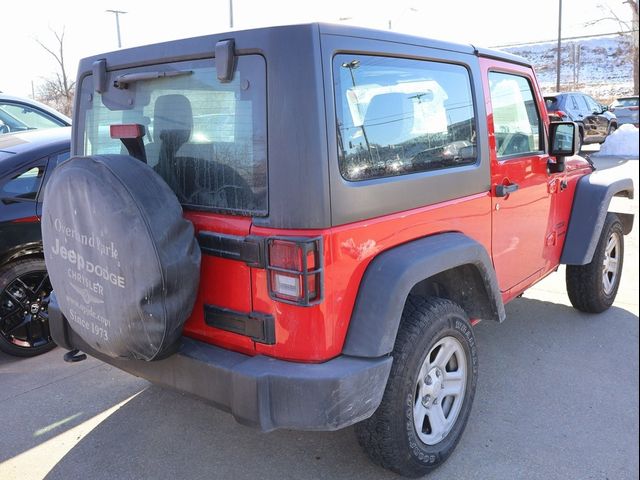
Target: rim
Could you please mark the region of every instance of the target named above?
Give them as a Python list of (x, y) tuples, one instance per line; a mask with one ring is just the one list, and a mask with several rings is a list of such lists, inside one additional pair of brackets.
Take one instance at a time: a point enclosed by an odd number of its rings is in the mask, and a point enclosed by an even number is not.
[(29, 349), (38, 348), (51, 342), (49, 329), (47, 308), (50, 294), (52, 290), (47, 271), (32, 271), (19, 276), (9, 283), (0, 293), (0, 335), (7, 341), (18, 348)]
[(619, 267), (620, 240), (617, 233), (613, 232), (608, 239), (603, 260), (602, 277), (604, 290), (605, 294), (610, 295), (613, 291), (617, 282)]
[(434, 445), (440, 442), (450, 433), (460, 413), (466, 388), (467, 372), (467, 359), (462, 345), (455, 337), (447, 336), (438, 341), (427, 354), (419, 372), (416, 385), (413, 410), (414, 426), (419, 439), (427, 445)]

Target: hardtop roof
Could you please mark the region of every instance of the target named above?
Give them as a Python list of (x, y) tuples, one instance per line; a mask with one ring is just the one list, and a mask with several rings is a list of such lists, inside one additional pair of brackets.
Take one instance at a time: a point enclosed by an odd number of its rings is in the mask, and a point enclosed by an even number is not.
[[(527, 66), (531, 66), (530, 62), (523, 58), (506, 52), (476, 46), (412, 35), (391, 31), (344, 25), (323, 23), (300, 24), (264, 27), (260, 28), (213, 33), (209, 35), (175, 40), (108, 52), (87, 57), (80, 61), (79, 74), (90, 70), (94, 61), (105, 58), (109, 59), (107, 70), (113, 67), (124, 68), (157, 62), (160, 60), (168, 62), (180, 57), (202, 58), (213, 55), (215, 42), (225, 39), (242, 39), (242, 42), (235, 42), (239, 54), (251, 52), (242, 52), (248, 45), (250, 50), (257, 50), (263, 42), (273, 33), (280, 33), (296, 29), (314, 29), (321, 35), (332, 35), (401, 43), (463, 53), (502, 60)], [(250, 40), (252, 36), (256, 39), (253, 45)]]

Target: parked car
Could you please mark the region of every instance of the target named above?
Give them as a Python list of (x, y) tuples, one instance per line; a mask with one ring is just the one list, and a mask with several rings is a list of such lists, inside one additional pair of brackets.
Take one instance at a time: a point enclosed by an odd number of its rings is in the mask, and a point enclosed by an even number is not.
[(67, 127), (71, 125), (71, 119), (54, 109), (34, 100), (12, 96), (0, 93), (0, 134), (4, 134), (14, 132), (35, 129), (61, 127)]
[(590, 96), (579, 92), (564, 92), (545, 96), (546, 108), (551, 121), (572, 121), (577, 123), (579, 127), (579, 145), (597, 143), (604, 143), (606, 137), (614, 131), (619, 125), (616, 115), (609, 111), (607, 107), (600, 104)]
[(51, 286), (46, 270), (43, 255), (40, 226), (43, 187), (57, 164), (69, 157), (70, 145), (70, 127), (13, 133), (0, 136), (0, 350), (16, 356), (33, 356), (47, 351), (55, 346), (49, 332), (47, 307)]
[(574, 156), (581, 130), (575, 122), (550, 123), (532, 66), (527, 60), (501, 52), (375, 30), (313, 24), (231, 32), (97, 55), (80, 61), (74, 114), (73, 157), (58, 168), (46, 188), (41, 231), (53, 289), (49, 309), (52, 337), (65, 350), (68, 362), (82, 360), (86, 353), (141, 377), (199, 396), (232, 413), (240, 422), (263, 429), (335, 430), (355, 424), (358, 440), (374, 462), (404, 475), (420, 477), (445, 461), (462, 436), (476, 392), (479, 353), (472, 326), (480, 320), (504, 321), (506, 304), (565, 263), (568, 295), (577, 310), (600, 313), (613, 304), (623, 271), (624, 235), (630, 232), (634, 216), (607, 212), (612, 195), (633, 197), (633, 181), (610, 170), (597, 173), (583, 157)]
[(609, 111), (615, 114), (618, 120), (619, 125), (626, 124), (631, 124), (638, 128), (639, 126), (639, 96), (630, 96), (628, 97), (623, 97), (619, 98), (609, 106)]

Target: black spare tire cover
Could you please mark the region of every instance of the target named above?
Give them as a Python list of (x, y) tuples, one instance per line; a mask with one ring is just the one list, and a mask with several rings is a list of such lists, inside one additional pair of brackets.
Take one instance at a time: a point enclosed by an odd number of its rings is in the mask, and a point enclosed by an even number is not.
[(71, 158), (57, 167), (45, 188), (42, 221), (42, 232), (46, 264), (59, 305), (71, 328), (90, 346), (108, 356), (147, 360), (161, 359), (175, 350), (185, 321), (192, 311), (199, 283), (201, 253), (194, 235), (193, 225), (182, 217), (182, 209), (175, 195), (161, 177), (144, 163), (125, 154)]

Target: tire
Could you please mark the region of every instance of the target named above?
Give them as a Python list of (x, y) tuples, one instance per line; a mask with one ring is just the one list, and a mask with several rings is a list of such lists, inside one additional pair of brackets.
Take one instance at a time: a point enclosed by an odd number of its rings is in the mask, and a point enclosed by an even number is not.
[(619, 287), (624, 257), (624, 237), (622, 225), (617, 215), (613, 213), (608, 213), (591, 263), (584, 265), (568, 265), (566, 269), (566, 281), (569, 298), (574, 308), (587, 313), (600, 313), (606, 310), (613, 304)]
[(604, 144), (609, 135), (611, 135), (617, 128), (618, 127), (614, 124), (609, 124), (607, 130), (605, 138), (601, 141), (597, 143), (602, 144), (600, 145)]
[(0, 268), (0, 350), (10, 355), (22, 357), (32, 357), (49, 351), (54, 348), (55, 344), (50, 336), (47, 312), (48, 299), (51, 289), (44, 260), (40, 258), (30, 258), (13, 262)]
[[(356, 425), (355, 430), (359, 443), (374, 463), (407, 477), (419, 477), (437, 468), (448, 458), (457, 444), (467, 423), (476, 389), (478, 362), (474, 335), (466, 314), (457, 304), (445, 299), (408, 296), (392, 355), (394, 359), (389, 379), (380, 405), (372, 417)], [(439, 427), (432, 426), (432, 416), (445, 411)], [(442, 369), (443, 361), (438, 361), (439, 355), (452, 350), (449, 361)], [(458, 375), (458, 382), (447, 385), (449, 375)], [(447, 390), (458, 392), (457, 396), (442, 396)], [(420, 433), (415, 425), (420, 425)]]
[(193, 310), (199, 287), (201, 254), (192, 223), (184, 218), (182, 208), (175, 194), (163, 179), (145, 163), (126, 155), (98, 155), (72, 158), (57, 167), (48, 182), (44, 194), (41, 228), (45, 259), (60, 310), (69, 321), (68, 325), (90, 348), (110, 357), (150, 361), (169, 357), (179, 348), (184, 324)]

